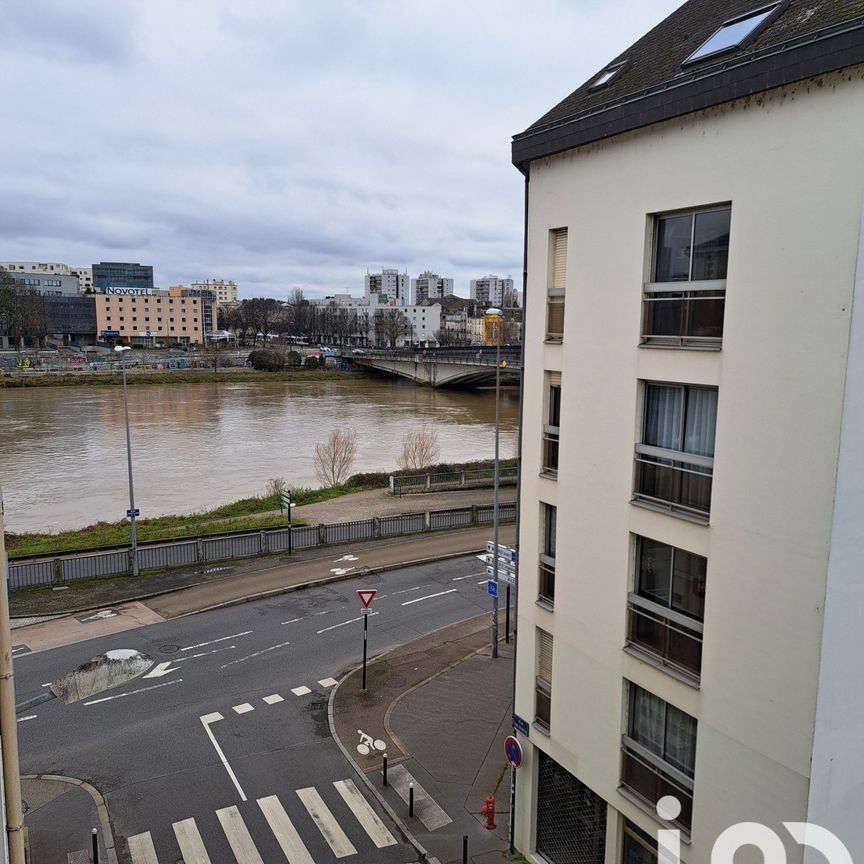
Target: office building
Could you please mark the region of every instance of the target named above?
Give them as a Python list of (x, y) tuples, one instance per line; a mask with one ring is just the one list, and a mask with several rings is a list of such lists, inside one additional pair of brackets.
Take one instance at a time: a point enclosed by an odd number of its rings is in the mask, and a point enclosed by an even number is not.
[(92, 265), (92, 275), (93, 287), (96, 292), (103, 292), (107, 289), (135, 289), (142, 292), (152, 291), (154, 287), (152, 266), (135, 263), (117, 262), (103, 262)]

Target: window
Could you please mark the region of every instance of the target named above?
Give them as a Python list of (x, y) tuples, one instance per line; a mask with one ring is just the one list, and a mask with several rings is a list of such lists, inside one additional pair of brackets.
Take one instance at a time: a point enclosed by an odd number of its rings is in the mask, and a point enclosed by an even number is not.
[(710, 510), (718, 391), (714, 388), (650, 383), (645, 383), (642, 443), (636, 445), (634, 501), (657, 507), (707, 523)]
[(667, 795), (675, 796), (681, 804), (681, 811), (675, 823), (688, 831), (691, 825), (697, 727), (697, 722), (694, 718), (637, 685), (628, 682), (628, 698), (627, 730), (622, 739), (622, 785), (642, 799), (653, 809), (659, 799)]
[(556, 477), (558, 472), (561, 394), (560, 376), (556, 375), (547, 376), (548, 385), (547, 393), (548, 397), (547, 416), (547, 422), (544, 426), (542, 462), (542, 473)]
[(602, 88), (612, 82), (627, 66), (629, 62), (625, 61), (608, 67), (598, 76), (590, 86), (588, 90), (594, 90)]
[(547, 291), (547, 318), (546, 341), (562, 341), (564, 331), (564, 307), (566, 280), (568, 228), (561, 228), (550, 231), (549, 285)]
[(684, 65), (725, 53), (739, 48), (755, 37), (760, 30), (781, 10), (781, 3), (775, 3), (730, 20), (721, 25), (705, 42), (683, 61)]
[(707, 563), (705, 558), (646, 537), (637, 537), (634, 587), (628, 601), (628, 644), (659, 658), (661, 662), (698, 678), (701, 670), (702, 636)]
[(546, 605), (553, 606), (555, 594), (555, 567), (557, 520), (557, 507), (547, 504), (541, 504), (542, 538), (542, 551), (539, 557), (539, 572), (538, 599)]
[(553, 640), (552, 635), (537, 627), (536, 636), (536, 667), (535, 690), (535, 714), (534, 723), (540, 730), (549, 733), (551, 718), (551, 707)]
[(658, 864), (658, 852), (656, 840), (628, 820), (624, 820), (622, 859), (622, 864)]
[(718, 348), (722, 342), (731, 213), (729, 206), (714, 209), (657, 217), (655, 223), (651, 282), (644, 285), (641, 344), (648, 345)]

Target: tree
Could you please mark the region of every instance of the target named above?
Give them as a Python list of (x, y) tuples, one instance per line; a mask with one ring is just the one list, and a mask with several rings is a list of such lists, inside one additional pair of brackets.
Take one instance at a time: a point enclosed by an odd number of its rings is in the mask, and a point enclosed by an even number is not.
[(354, 429), (348, 427), (332, 431), (326, 440), (317, 444), (315, 448), (314, 459), (314, 471), (319, 480), (328, 487), (335, 487), (340, 485), (348, 479), (357, 452), (357, 434)]
[(443, 328), (438, 330), (434, 334), (434, 338), (438, 345), (443, 347), (445, 346), (458, 345), (463, 344), (463, 340), (461, 339), (456, 331)]
[(419, 470), (438, 463), (441, 450), (437, 430), (424, 424), (408, 431), (403, 438), (401, 455), (398, 460), (399, 467), (404, 470)]
[(248, 322), (255, 333), (253, 344), (257, 344), (257, 337), (259, 333), (263, 335), (263, 343), (265, 347), (270, 333), (280, 320), (283, 311), (282, 304), (274, 298), (255, 298), (242, 301), (241, 308), (245, 310), (248, 317)]
[(25, 339), (32, 339), (38, 346), (47, 334), (47, 317), (44, 297), (37, 291), (23, 284), (5, 269), (0, 268), (0, 331), (4, 331), (12, 344), (23, 347)]
[(412, 328), (410, 321), (402, 311), (394, 307), (376, 310), (374, 320), (376, 340), (379, 345), (383, 344), (392, 349), (396, 347), (397, 340), (406, 336), (411, 336)]
[(273, 349), (260, 349), (251, 351), (247, 360), (256, 371), (265, 371), (274, 372), (284, 370), (285, 362), (285, 356), (280, 352)]
[(205, 344), (202, 354), (208, 366), (213, 368), (214, 374), (217, 374), (219, 368), (229, 365), (229, 356), (226, 350), (226, 344), (220, 339), (212, 339)]

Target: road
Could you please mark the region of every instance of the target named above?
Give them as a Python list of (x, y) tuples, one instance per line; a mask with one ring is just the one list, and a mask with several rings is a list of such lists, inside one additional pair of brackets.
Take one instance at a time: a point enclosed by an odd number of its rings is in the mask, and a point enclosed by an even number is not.
[[(168, 621), (15, 659), (18, 703), (44, 692), (44, 686), (91, 657), (111, 649), (128, 648), (146, 652), (158, 665), (146, 676), (82, 702), (64, 705), (57, 698), (22, 713), (19, 728), (22, 773), (55, 773), (85, 779), (104, 794), (112, 819), (121, 863), (128, 864), (244, 862), (324, 862), (343, 858), (371, 864), (406, 864), (417, 859), (411, 847), (401, 842), (385, 845), (400, 835), (376, 804), (357, 802), (352, 790), (352, 770), (328, 732), (327, 703), (331, 686), (362, 657), (362, 622), (356, 588), (378, 589), (369, 620), (369, 657), (489, 608), (482, 563), (473, 557), (403, 569)], [(193, 858), (190, 853), (200, 835), (206, 857)], [(362, 730), (377, 739), (385, 739), (384, 729)], [(385, 824), (379, 826), (368, 812), (370, 806)], [(56, 861), (66, 864), (65, 849)]]

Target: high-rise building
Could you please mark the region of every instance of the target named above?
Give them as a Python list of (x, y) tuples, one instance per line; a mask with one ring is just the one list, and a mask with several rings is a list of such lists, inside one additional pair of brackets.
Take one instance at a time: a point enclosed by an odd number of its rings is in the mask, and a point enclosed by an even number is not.
[(419, 304), (425, 299), (439, 299), (453, 294), (454, 288), (453, 278), (442, 277), (430, 271), (423, 271), (418, 277), (411, 279), (411, 285), (414, 305)]
[(149, 291), (154, 288), (153, 273), (152, 266), (135, 263), (117, 262), (103, 262), (92, 265), (93, 288), (97, 292), (101, 292), (108, 288), (128, 288)]
[(728, 845), (756, 844), (734, 855), (735, 862), (827, 860), (800, 844), (836, 835), (852, 857), (826, 856), (829, 861), (864, 861), (864, 736), (864, 689), (861, 685), (864, 535), (864, 229), (864, 33), (860, 5), (853, 2), (690, 0), (513, 140), (513, 161), (531, 183), (528, 197), (515, 722), (525, 758), (517, 773), (516, 844), (533, 864), (657, 864), (659, 831), (677, 832), (684, 864), (733, 861)]
[(410, 283), (407, 273), (399, 273), (398, 270), (385, 268), (379, 273), (367, 273), (365, 277), (365, 295), (371, 306), (387, 304), (401, 306), (409, 305), (409, 291)]
[(470, 280), (470, 297), (479, 304), (500, 307), (510, 306), (514, 305), (513, 279), (509, 277), (502, 278), (492, 274), (485, 277)]
[(214, 291), (218, 304), (230, 303), (236, 303), (238, 300), (236, 283), (232, 280), (227, 281), (220, 279), (207, 279), (197, 282), (192, 282), (190, 287), (194, 290), (207, 291)]

